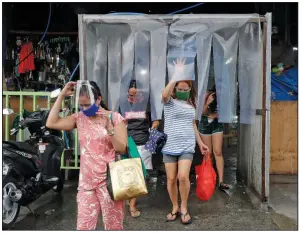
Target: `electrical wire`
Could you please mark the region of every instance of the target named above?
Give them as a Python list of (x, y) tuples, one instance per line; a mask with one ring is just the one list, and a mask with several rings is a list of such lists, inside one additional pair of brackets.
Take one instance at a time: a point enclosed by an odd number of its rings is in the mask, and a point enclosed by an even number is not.
[(70, 82), (75, 74), (75, 73), (79, 67), (80, 63), (79, 62), (73, 71), (70, 77), (68, 82)]
[[(38, 43), (39, 46), (41, 43), (44, 39), (48, 30), (50, 24), (51, 14), (51, 3), (49, 3), (50, 7), (49, 5), (49, 14), (47, 26), (45, 31), (41, 39)], [(24, 59), (14, 66), (14, 67), (18, 66), (28, 58), (34, 51), (34, 49), (32, 49), (32, 50)]]
[(202, 5), (206, 3), (199, 3), (197, 4), (196, 4), (192, 6), (187, 7), (180, 10), (179, 10), (169, 13), (169, 15), (174, 14), (175, 14), (188, 10), (196, 7)]

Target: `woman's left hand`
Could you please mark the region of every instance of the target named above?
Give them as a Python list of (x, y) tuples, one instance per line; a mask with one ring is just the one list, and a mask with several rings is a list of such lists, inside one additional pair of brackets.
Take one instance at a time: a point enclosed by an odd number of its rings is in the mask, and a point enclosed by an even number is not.
[(112, 114), (114, 114), (110, 111), (107, 111), (103, 109), (100, 109), (97, 113), (97, 115), (99, 115), (105, 118), (106, 119), (105, 128), (108, 131), (112, 131), (114, 127), (112, 121)]

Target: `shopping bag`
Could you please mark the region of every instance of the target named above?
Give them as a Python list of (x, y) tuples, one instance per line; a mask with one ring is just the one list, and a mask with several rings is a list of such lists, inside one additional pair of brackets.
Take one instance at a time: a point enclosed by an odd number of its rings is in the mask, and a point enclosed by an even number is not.
[(199, 199), (203, 201), (207, 201), (211, 198), (214, 193), (216, 185), (216, 173), (212, 165), (212, 162), (209, 154), (205, 156), (201, 165), (195, 166), (196, 178), (196, 195)]
[(148, 193), (143, 173), (142, 162), (140, 158), (128, 158), (122, 160), (114, 161), (107, 164), (107, 189), (112, 200), (120, 201), (121, 200), (128, 200), (144, 195)]
[[(129, 158), (127, 157), (134, 158), (140, 158), (141, 160), (141, 157), (136, 145), (132, 137), (130, 136), (128, 136), (128, 144), (127, 153), (126, 155), (122, 155), (122, 159)], [(146, 171), (145, 165), (144, 165), (143, 161), (141, 161), (143, 172), (144, 177), (146, 177), (147, 172)]]

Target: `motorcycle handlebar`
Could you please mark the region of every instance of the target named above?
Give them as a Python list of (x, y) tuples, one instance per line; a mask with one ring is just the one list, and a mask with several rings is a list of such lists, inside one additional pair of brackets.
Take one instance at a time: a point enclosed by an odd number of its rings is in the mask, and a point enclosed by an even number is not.
[(12, 130), (10, 132), (12, 133), (9, 135), (14, 135), (15, 134), (19, 131), (20, 127), (19, 125), (17, 128), (10, 129)]

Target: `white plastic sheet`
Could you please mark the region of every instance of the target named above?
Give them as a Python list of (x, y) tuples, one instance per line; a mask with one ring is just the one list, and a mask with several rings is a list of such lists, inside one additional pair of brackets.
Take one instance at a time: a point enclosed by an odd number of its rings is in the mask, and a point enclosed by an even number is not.
[(198, 36), (196, 41), (198, 49), (197, 61), (198, 83), (198, 97), (197, 101), (198, 103), (196, 112), (196, 116), (198, 120), (201, 119), (203, 106), (205, 99), (206, 90), (208, 85), (209, 75), (210, 64), (211, 52), (212, 36), (207, 37), (199, 36)]
[(262, 67), (262, 41), (261, 28), (260, 23), (250, 23), (242, 27), (240, 31), (239, 42), (239, 50), (238, 73), (239, 88), (240, 102), (240, 123), (247, 124), (253, 124), (255, 119), (256, 113), (257, 104), (259, 97), (262, 97), (262, 93), (259, 89), (261, 86), (261, 77), (263, 72)]
[(235, 31), (232, 35), (228, 32), (220, 33), (214, 33), (213, 38), (213, 46), (214, 68), (216, 91), (217, 104), (218, 108), (219, 122), (228, 123), (232, 123), (235, 115), (236, 109), (235, 103), (236, 95), (236, 77), (237, 63), (238, 41), (238, 31)]
[[(174, 71), (173, 60), (179, 58), (186, 57), (185, 75), (180, 79), (193, 80), (198, 77), (195, 84), (198, 90), (197, 103), (197, 119), (200, 119), (209, 74), (210, 56), (212, 46), (214, 57), (215, 79), (217, 91), (219, 120), (223, 123), (231, 123), (236, 115), (236, 86), (238, 42), (241, 32), (241, 28), (247, 24), (250, 19), (257, 19), (259, 15), (142, 15), (79, 15), (80, 42), (86, 46), (80, 45), (81, 66), (84, 70), (85, 76), (81, 71), (81, 78), (96, 81), (100, 86), (104, 99), (112, 110), (123, 109), (123, 112), (130, 111), (140, 111), (146, 108), (150, 99), (152, 120), (161, 119), (163, 106), (159, 95), (166, 85), (166, 76), (170, 79)], [(142, 102), (129, 105), (127, 101), (129, 92), (129, 84), (132, 79), (137, 80), (138, 91), (144, 97)]]

